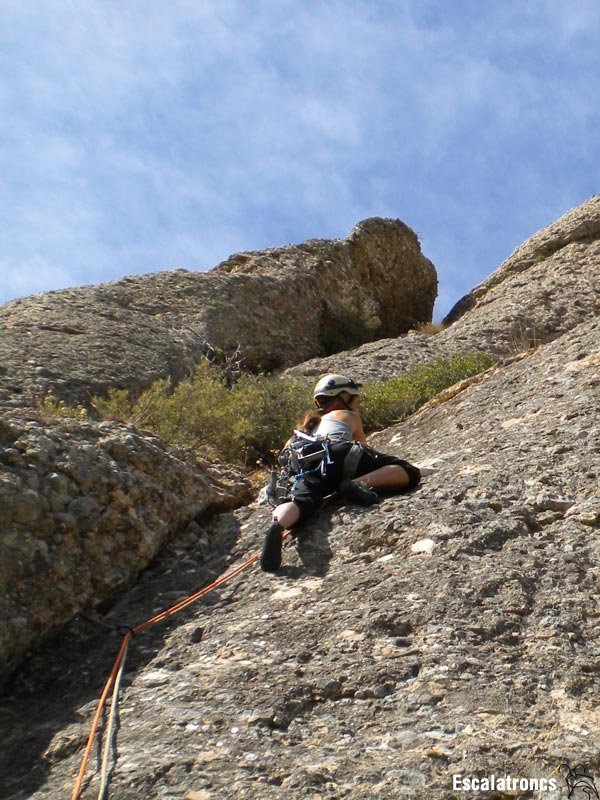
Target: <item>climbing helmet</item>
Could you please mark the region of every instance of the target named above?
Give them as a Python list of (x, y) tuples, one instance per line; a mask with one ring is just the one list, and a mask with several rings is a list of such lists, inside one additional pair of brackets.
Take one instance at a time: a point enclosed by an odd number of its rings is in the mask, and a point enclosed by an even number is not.
[(361, 384), (346, 376), (338, 374), (327, 374), (320, 379), (316, 385), (313, 392), (313, 397), (317, 406), (322, 407), (327, 404), (330, 400), (345, 392), (351, 395), (358, 395)]

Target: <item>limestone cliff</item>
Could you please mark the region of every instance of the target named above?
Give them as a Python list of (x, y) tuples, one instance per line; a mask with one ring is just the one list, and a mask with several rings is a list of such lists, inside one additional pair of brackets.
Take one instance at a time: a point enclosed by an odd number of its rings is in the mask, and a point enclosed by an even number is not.
[(68, 402), (84, 402), (112, 387), (139, 391), (158, 378), (171, 375), (176, 381), (187, 375), (202, 356), (208, 344), (228, 352), (240, 345), (247, 366), (268, 369), (292, 364), (382, 336), (398, 335), (431, 317), (438, 285), (434, 267), (421, 253), (416, 235), (399, 220), (369, 219), (356, 225), (345, 240), (313, 240), (297, 245), (238, 254), (208, 272), (172, 271), (125, 278), (111, 283), (41, 294), (8, 303), (0, 309), (0, 400), (13, 405), (50, 392)]
[(600, 313), (600, 195), (596, 195), (528, 239), (483, 282), (458, 302), (445, 320), (447, 328), (434, 336), (411, 331), (407, 336), (379, 340), (328, 358), (311, 360), (290, 369), (287, 374), (312, 376), (330, 371), (349, 372), (361, 380), (389, 377), (419, 362), (461, 350), (479, 348), (498, 356), (514, 354), (526, 347), (548, 341)]
[[(371, 437), (373, 445), (420, 463), (426, 476), (413, 495), (385, 498), (368, 510), (332, 502), (284, 551), (284, 568), (275, 576), (251, 570), (169, 621), (133, 638), (125, 678), (109, 795), (120, 799), (177, 798), (181, 800), (307, 798), (458, 800), (473, 795), (455, 789), (454, 775), (556, 781), (556, 789), (542, 792), (511, 788), (479, 796), (559, 800), (567, 795), (566, 766), (584, 765), (599, 787), (600, 616), (598, 610), (600, 429), (600, 322), (597, 301), (598, 250), (595, 232), (583, 237), (552, 234), (552, 253), (525, 246), (516, 252), (542, 254), (515, 260), (524, 268), (504, 268), (446, 332), (427, 338), (414, 334), (363, 347), (334, 361), (322, 360), (319, 372), (338, 365), (362, 377), (399, 371), (417, 352), (435, 355), (438, 339), (447, 347), (486, 345), (505, 357), (492, 370), (431, 403), (403, 423)], [(137, 624), (258, 550), (270, 515), (263, 507), (247, 506), (205, 518), (172, 536), (136, 586), (113, 605), (94, 608), (93, 620), (76, 617), (55, 642), (32, 654), (16, 675), (0, 707), (1, 779), (5, 798), (45, 800), (69, 796), (97, 698), (122, 637), (118, 626)], [(527, 350), (527, 335), (512, 345), (506, 329), (531, 317), (545, 342)], [(596, 197), (570, 216), (573, 221), (597, 212)], [(98, 795), (95, 776), (83, 797)], [(119, 479), (132, 469), (125, 460)], [(155, 443), (138, 443), (144, 452)]]
[(241, 344), (247, 359), (291, 361), (296, 353), (320, 352), (338, 336), (363, 335), (372, 320), (385, 333), (404, 330), (417, 319), (430, 317), (436, 288), (435, 268), (421, 255), (416, 236), (399, 220), (371, 219), (358, 224), (342, 242), (312, 241), (295, 246), (233, 256), (210, 273), (160, 273), (98, 286), (37, 295), (0, 308), (0, 526), (0, 673), (0, 683), (27, 653), (83, 609), (93, 609), (131, 584), (168, 538), (208, 511), (241, 503), (248, 498), (248, 482), (225, 465), (166, 447), (153, 435), (111, 423), (47, 422), (27, 405), (48, 390), (63, 398), (85, 400), (94, 391), (122, 385), (134, 390), (162, 374), (181, 377), (198, 359), (206, 342), (228, 349)]
[[(272, 577), (254, 570), (161, 630), (136, 641), (125, 684), (111, 792), (121, 800), (167, 797), (194, 798), (316, 797), (453, 798), (453, 776), (497, 775), (561, 781), (555, 794), (504, 793), (505, 797), (566, 797), (561, 765), (582, 763), (598, 777), (600, 627), (597, 603), (600, 523), (598, 425), (600, 323), (596, 319), (490, 374), (444, 404), (433, 404), (406, 422), (377, 436), (374, 443), (429, 467), (422, 486), (411, 496), (387, 499), (369, 510), (334, 504), (324, 511), (297, 544), (287, 547), (282, 572)], [(78, 623), (53, 654), (43, 655), (44, 687), (61, 701), (49, 701), (38, 724), (24, 726), (40, 696), (27, 697), (28, 680), (41, 681), (33, 663), (3, 707), (12, 722), (6, 754), (12, 760), (19, 749), (22, 769), (9, 768), (8, 797), (55, 798), (74, 776), (98, 689), (118, 646), (119, 636)], [(215, 518), (203, 528), (216, 548), (208, 561), (194, 538), (179, 541), (140, 585), (102, 620), (110, 625), (136, 622), (223, 569), (228, 556), (234, 564), (258, 548), (268, 519), (266, 510), (247, 508)]]

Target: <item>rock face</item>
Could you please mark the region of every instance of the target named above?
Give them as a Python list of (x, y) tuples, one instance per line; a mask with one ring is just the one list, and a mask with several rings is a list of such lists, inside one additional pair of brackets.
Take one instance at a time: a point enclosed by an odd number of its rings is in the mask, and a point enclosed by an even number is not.
[[(438, 799), (470, 796), (456, 788), (454, 776), (517, 780), (495, 797), (566, 797), (565, 765), (583, 764), (598, 783), (600, 617), (597, 612), (600, 509), (597, 486), (599, 473), (600, 320), (595, 319), (491, 373), (445, 403), (429, 405), (411, 419), (374, 437), (373, 444), (429, 467), (420, 488), (413, 495), (386, 499), (368, 509), (331, 504), (285, 552), (283, 570), (273, 577), (254, 569), (188, 612), (157, 638), (134, 638), (124, 686), (110, 794), (122, 800), (146, 798), (302, 798), (306, 797)], [(55, 654), (43, 656), (44, 679), (60, 700), (47, 706), (33, 730), (30, 721), (39, 696), (26, 694), (32, 672), (23, 675), (2, 715), (7, 763), (7, 796), (49, 800), (71, 790), (100, 685), (112, 659), (97, 643), (109, 640), (113, 659), (120, 639), (116, 634), (78, 635), (74, 628)], [(137, 623), (174, 593), (194, 589), (194, 578), (224, 568), (223, 551), (210, 561), (192, 539), (186, 539), (104, 621)], [(260, 547), (268, 518), (267, 510), (246, 508), (216, 517), (204, 527), (209, 541), (222, 543), (235, 564)], [(537, 781), (556, 790), (524, 791), (519, 779)], [(83, 652), (74, 664), (67, 656), (80, 648)], [(96, 778), (87, 792), (96, 797)]]
[(391, 377), (421, 361), (442, 356), (461, 350), (482, 349), (497, 356), (518, 352), (528, 345), (536, 345), (553, 339), (600, 312), (600, 195), (595, 195), (525, 242), (486, 280), (458, 302), (444, 322), (450, 326), (433, 337), (412, 331), (406, 336), (368, 343), (358, 348), (323, 359), (310, 360), (289, 370), (289, 374), (313, 376), (327, 372), (347, 372), (362, 380)]
[[(133, 638), (124, 675), (120, 718), (110, 764), (110, 795), (123, 800), (181, 800), (307, 798), (459, 800), (472, 796), (554, 800), (568, 796), (567, 767), (583, 766), (600, 787), (600, 616), (597, 602), (600, 548), (600, 317), (598, 313), (598, 198), (594, 198), (522, 246), (454, 315), (453, 325), (433, 338), (414, 333), (313, 363), (319, 372), (344, 370), (361, 378), (401, 372), (409, 361), (479, 345), (500, 355), (524, 348), (529, 333), (513, 344), (507, 331), (526, 324), (544, 343), (500, 361), (494, 369), (433, 401), (403, 423), (372, 436), (373, 446), (412, 460), (423, 468), (424, 483), (411, 495), (385, 498), (369, 509), (332, 502), (285, 548), (283, 569), (276, 575), (263, 574), (254, 566), (187, 609)], [(12, 647), (23, 630), (32, 638), (55, 624), (46, 608), (74, 595), (82, 600), (69, 613), (91, 601), (93, 619), (75, 618), (47, 648), (33, 652), (13, 678), (0, 707), (0, 798), (51, 800), (71, 793), (99, 695), (122, 639), (123, 626), (135, 626), (259, 551), (269, 519), (269, 511), (256, 505), (197, 518), (214, 496), (233, 505), (243, 490), (237, 478), (179, 452), (168, 454), (152, 436), (118, 426), (74, 422), (39, 425), (28, 413), (11, 411), (0, 427), (3, 473), (0, 518), (9, 533), (0, 563), (10, 590), (1, 630)], [(170, 537), (133, 589), (111, 604), (98, 604), (98, 592), (126, 584), (166, 538)], [(93, 757), (83, 798), (98, 795), (97, 757)], [(231, 263), (218, 275), (246, 279), (245, 264)], [(488, 784), (469, 792), (463, 781), (475, 778)]]
[(211, 507), (223, 509), (242, 503), (248, 496), (248, 484), (233, 469), (202, 461), (182, 449), (167, 452), (159, 439), (115, 423), (41, 422), (34, 416), (15, 411), (0, 417), (0, 668), (0, 682), (23, 658), (27, 651), (64, 625), (81, 609), (92, 609), (125, 588), (155, 556), (166, 538)]
[(471, 309), (478, 307), (490, 311), (490, 305), (501, 307), (518, 306), (522, 321), (532, 327), (537, 321), (537, 328), (541, 336), (547, 335), (556, 336), (557, 332), (570, 329), (581, 320), (581, 312), (598, 311), (597, 283), (594, 279), (598, 265), (598, 241), (600, 237), (600, 195), (595, 195), (581, 205), (571, 210), (547, 227), (539, 231), (516, 249), (506, 261), (489, 277), (456, 303), (445, 319), (446, 324), (453, 323)]
[(126, 278), (107, 284), (40, 294), (8, 303), (0, 309), (0, 399), (11, 403), (49, 392), (68, 402), (86, 401), (113, 386), (137, 391), (166, 374), (178, 380), (188, 373), (203, 354), (207, 343), (230, 352), (241, 344), (247, 365), (266, 369), (293, 364), (317, 355), (323, 355), (381, 336), (397, 336), (420, 322), (430, 320), (437, 290), (435, 267), (422, 255), (415, 234), (399, 220), (373, 218), (358, 224), (343, 241), (312, 240), (302, 244), (236, 255), (205, 274), (180, 270)]

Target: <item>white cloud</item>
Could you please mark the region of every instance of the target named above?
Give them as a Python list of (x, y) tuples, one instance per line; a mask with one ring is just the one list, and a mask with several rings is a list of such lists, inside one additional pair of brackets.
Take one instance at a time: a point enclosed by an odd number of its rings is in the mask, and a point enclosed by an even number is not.
[[(358, 219), (371, 214), (399, 216), (418, 230), (446, 285), (463, 293), (507, 255), (515, 236), (525, 236), (592, 192), (592, 166), (597, 164), (595, 75), (600, 64), (594, 40), (599, 30), (595, 2), (467, 3), (341, 1), (198, 2), (193, 0), (65, 3), (24, 0), (2, 11), (0, 65), (12, 81), (0, 85), (0, 113), (7, 122), (0, 150), (1, 271), (24, 275), (18, 285), (27, 293), (27, 278), (44, 273), (55, 281), (91, 282), (168, 266), (210, 266), (234, 251), (314, 237), (344, 235)], [(5, 278), (0, 299), (10, 297), (17, 284)]]

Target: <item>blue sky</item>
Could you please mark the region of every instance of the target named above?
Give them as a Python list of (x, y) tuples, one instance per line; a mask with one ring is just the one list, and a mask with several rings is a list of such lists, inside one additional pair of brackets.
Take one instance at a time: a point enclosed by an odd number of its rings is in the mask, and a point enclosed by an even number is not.
[(437, 267), (440, 285), (435, 318), (440, 318), (456, 300), (490, 273), (523, 239), (600, 190), (600, 13), (597, 0), (120, 0), (18, 0), (0, 0), (0, 302), (39, 291), (110, 280), (129, 274), (174, 268), (207, 269), (237, 251), (345, 235), (356, 222), (370, 216), (399, 217), (419, 234), (424, 252)]

